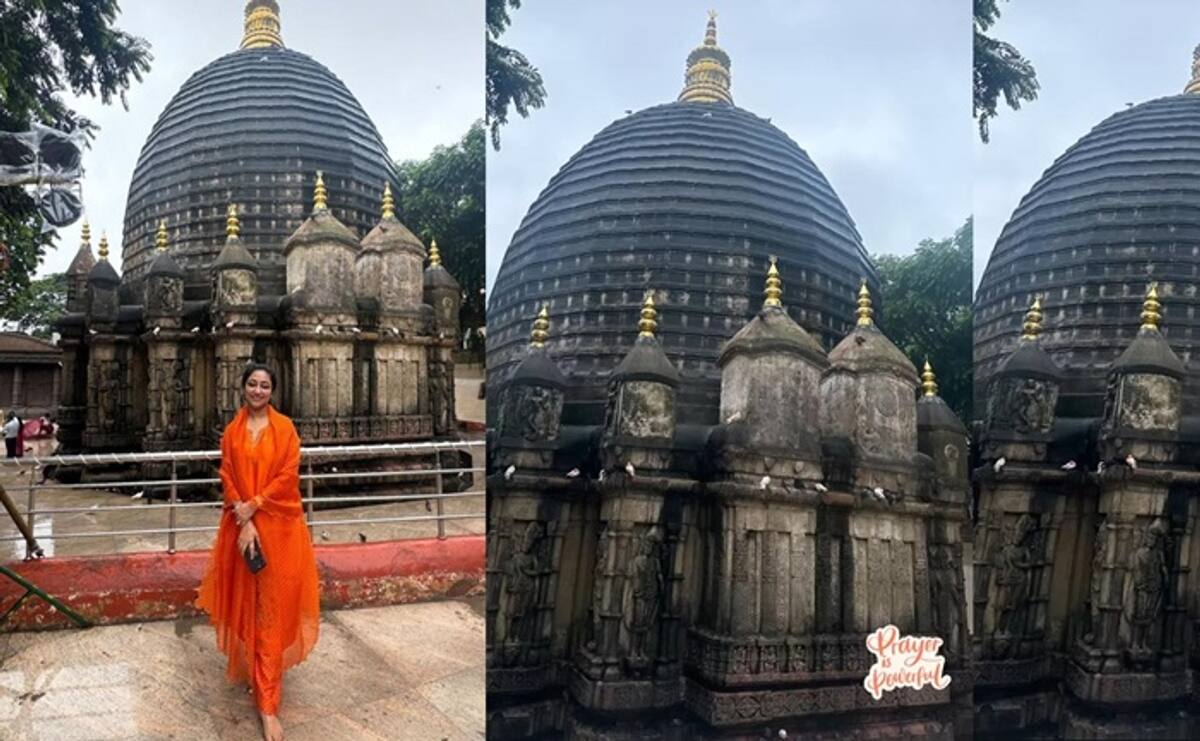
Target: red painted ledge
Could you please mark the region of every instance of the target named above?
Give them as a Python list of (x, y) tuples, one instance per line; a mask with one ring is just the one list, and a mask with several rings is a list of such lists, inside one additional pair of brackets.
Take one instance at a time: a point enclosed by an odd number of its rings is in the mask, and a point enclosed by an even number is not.
[[(436, 539), (420, 539), (360, 544), (318, 545), (314, 547), (320, 573), (322, 609), (331, 609), (388, 605), (482, 594), (484, 586), (485, 535), (473, 535)], [(137, 553), (106, 556), (49, 558), (39, 561), (9, 563), (8, 567), (97, 625), (179, 618), (199, 614), (192, 604), (208, 557), (208, 550), (173, 553)], [(72, 622), (32, 594), (0, 627), (1, 631), (73, 627)], [(0, 575), (0, 614), (25, 592), (23, 587)]]

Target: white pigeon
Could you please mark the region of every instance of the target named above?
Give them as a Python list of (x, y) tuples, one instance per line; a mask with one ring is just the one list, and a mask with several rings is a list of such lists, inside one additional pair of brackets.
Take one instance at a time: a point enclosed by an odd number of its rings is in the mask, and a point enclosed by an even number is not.
[(356, 334), (357, 334), (361, 333), (361, 329), (357, 327), (351, 327), (351, 331)]
[(225, 329), (230, 329), (236, 325), (236, 321), (232, 320), (225, 324)]
[(145, 493), (145, 489), (140, 490), (131, 496), (131, 499), (142, 499)]
[(605, 478), (606, 472), (602, 468), (599, 472), (597, 481), (599, 482), (603, 482)]
[(88, 328), (90, 329), (88, 330), (89, 334), (94, 335), (98, 334), (98, 331), (93, 329)]
[(331, 471), (334, 472), (338, 472), (338, 468), (335, 466), (331, 466)]
[(504, 471), (504, 478), (506, 481), (511, 479), (515, 473), (516, 469), (515, 465), (511, 465)]
[(315, 333), (320, 333), (324, 331), (324, 327), (322, 324), (318, 324), (315, 328)]
[(778, 732), (778, 737), (781, 739), (787, 739), (788, 737), (786, 730), (782, 729), (781, 728)]
[(400, 332), (398, 328), (394, 327), (390, 328), (395, 336), (399, 336)]
[(1075, 470), (1077, 467), (1077, 463), (1073, 460), (1071, 460), (1061, 466), (1061, 470), (1068, 471)]
[(828, 488), (820, 482), (814, 484), (814, 488), (819, 492), (824, 493), (828, 492)]
[(631, 478), (635, 477), (636, 472), (634, 466), (631, 462), (627, 462), (625, 466), (625, 471)]
[(728, 417), (725, 421), (725, 424), (732, 424), (742, 419), (742, 412), (735, 412)]
[(198, 326), (194, 326), (190, 331), (190, 333), (195, 334), (199, 332), (200, 331), (200, 327)]
[(1132, 470), (1137, 470), (1137, 461), (1135, 457), (1131, 454), (1126, 456), (1125, 461), (1126, 465)]
[(1006, 458), (1002, 457), (997, 459), (993, 465), (993, 469), (995, 473), (999, 473), (1006, 463)]
[(876, 487), (871, 490), (872, 496), (877, 500), (883, 502), (887, 502), (887, 498), (884, 491), (881, 487)]
[(566, 475), (567, 478), (575, 478), (579, 476), (581, 472), (579, 468), (572, 468)]
[(153, 335), (158, 335), (161, 331), (161, 327), (160, 327), (155, 326), (152, 332)]
[(771, 477), (768, 475), (764, 475), (759, 483), (759, 490), (766, 490), (771, 482)]
[(326, 531), (322, 531), (320, 534), (320, 538), (323, 540), (329, 540), (330, 536), (330, 534)]
[(1097, 466), (1096, 473), (1099, 474), (1103, 473), (1105, 467), (1105, 463), (1102, 461), (1100, 461)]

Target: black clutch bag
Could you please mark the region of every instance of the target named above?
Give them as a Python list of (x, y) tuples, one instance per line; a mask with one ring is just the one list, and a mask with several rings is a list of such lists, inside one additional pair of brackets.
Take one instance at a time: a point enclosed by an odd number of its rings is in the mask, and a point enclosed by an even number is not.
[(267, 564), (261, 550), (260, 546), (252, 557), (250, 548), (243, 551), (243, 556), (249, 569), (252, 574), (256, 574), (265, 568)]

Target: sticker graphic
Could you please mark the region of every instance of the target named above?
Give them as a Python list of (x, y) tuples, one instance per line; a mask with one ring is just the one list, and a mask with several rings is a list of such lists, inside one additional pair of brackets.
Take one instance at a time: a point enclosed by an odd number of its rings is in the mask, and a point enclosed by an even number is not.
[(884, 692), (901, 687), (916, 689), (929, 685), (938, 690), (946, 688), (951, 683), (951, 677), (944, 672), (946, 658), (938, 655), (944, 639), (934, 637), (904, 636), (896, 626), (887, 624), (866, 637), (866, 646), (876, 659), (863, 681), (863, 685), (876, 701), (881, 699)]

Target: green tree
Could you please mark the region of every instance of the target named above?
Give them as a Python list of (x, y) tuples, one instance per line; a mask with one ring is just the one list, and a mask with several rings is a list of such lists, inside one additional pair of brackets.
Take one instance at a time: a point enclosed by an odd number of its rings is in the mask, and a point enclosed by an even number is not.
[(883, 255), (874, 258), (881, 284), (883, 311), (877, 321), (881, 329), (921, 370), (927, 357), (936, 374), (940, 395), (965, 423), (970, 421), (973, 382), (972, 363), (972, 220), (968, 219), (952, 237), (939, 240), (927, 239), (922, 241), (914, 253), (905, 256)]
[(456, 145), (436, 147), (430, 156), (423, 160), (398, 163), (401, 186), (398, 200), (405, 224), (425, 242), (436, 238), (444, 266), (459, 282), (465, 294), (460, 318), (463, 329), (481, 327), (484, 323), (485, 223), (485, 180), (486, 136), (483, 121), (476, 121)]
[(989, 139), (988, 121), (997, 115), (997, 108), (1002, 94), (1007, 105), (1014, 110), (1019, 110), (1023, 101), (1032, 101), (1037, 98), (1039, 87), (1034, 66), (1012, 45), (988, 36), (985, 32), (1001, 17), (997, 0), (974, 0), (974, 90), (973, 105), (974, 115), (978, 122), (980, 138), (986, 143)]
[[(78, 96), (97, 96), (107, 105), (117, 96), (125, 105), (125, 93), (135, 79), (140, 82), (152, 59), (147, 42), (113, 27), (119, 8), (117, 0), (5, 0), (0, 3), (0, 131), (25, 131), (31, 119), (64, 130), (83, 129), (93, 136), (96, 125), (70, 108), (60, 96), (66, 90)], [(43, 234), (35, 202), (19, 187), (0, 188), (0, 299), (0, 307), (6, 306), (28, 285), (46, 249), (52, 246), (57, 236), (53, 231)]]
[(509, 9), (516, 10), (520, 8), (521, 0), (487, 0), (486, 7), (486, 113), (493, 147), (498, 151), (500, 147), (499, 128), (507, 122), (509, 107), (513, 107), (520, 116), (527, 117), (531, 109), (541, 108), (544, 104), (546, 94), (540, 74), (520, 51), (498, 44), (499, 38), (511, 24)]
[(9, 324), (12, 329), (46, 339), (51, 339), (54, 323), (64, 313), (67, 293), (66, 273), (55, 273), (33, 281), (16, 293), (8, 303), (4, 304), (0, 313), (0, 320)]

